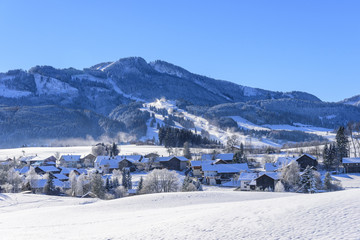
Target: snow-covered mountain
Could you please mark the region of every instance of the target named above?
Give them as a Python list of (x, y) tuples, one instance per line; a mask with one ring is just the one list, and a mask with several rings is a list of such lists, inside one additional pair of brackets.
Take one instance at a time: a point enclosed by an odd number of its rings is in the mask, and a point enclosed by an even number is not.
[(356, 95), (356, 96), (349, 98), (345, 99), (339, 103), (341, 103), (355, 106), (360, 107), (360, 95)]
[[(239, 85), (228, 81), (218, 80), (195, 74), (175, 65), (162, 61), (147, 62), (139, 57), (131, 57), (112, 62), (100, 63), (82, 70), (72, 68), (64, 69), (56, 69), (50, 66), (35, 66), (28, 71), (13, 70), (0, 74), (0, 145), (8, 144), (12, 146), (27, 144), (33, 140), (59, 138), (85, 137), (116, 136), (118, 132), (125, 132), (140, 138), (157, 135), (149, 127), (154, 112), (148, 107), (159, 99), (164, 99), (185, 116), (192, 116), (185, 124), (201, 119), (205, 125), (197, 130), (210, 132), (213, 137), (222, 140), (227, 134), (219, 136), (230, 129), (245, 129), (253, 124), (256, 128), (250, 130), (262, 131), (265, 125), (282, 125), (293, 126), (297, 123), (305, 125), (332, 129), (349, 121), (357, 121), (360, 117), (360, 108), (348, 104), (323, 102), (315, 96), (307, 93), (294, 91), (286, 93), (271, 91)], [(190, 128), (175, 121), (178, 127)], [(170, 118), (171, 113), (161, 118)], [(156, 118), (157, 122), (161, 123), (162, 119)]]

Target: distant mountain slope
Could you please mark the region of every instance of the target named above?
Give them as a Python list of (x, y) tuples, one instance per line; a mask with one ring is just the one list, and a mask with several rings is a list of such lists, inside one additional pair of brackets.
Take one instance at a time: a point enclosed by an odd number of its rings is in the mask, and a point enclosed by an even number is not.
[(12, 70), (5, 73), (0, 73), (0, 124), (1, 134), (0, 146), (6, 144), (20, 144), (31, 139), (82, 137), (89, 135), (96, 138), (102, 135), (114, 135), (118, 132), (127, 132), (139, 138), (146, 134), (150, 119), (150, 114), (142, 112), (143, 103), (149, 103), (161, 98), (176, 102), (177, 106), (192, 114), (204, 117), (214, 125), (236, 126), (236, 122), (227, 116), (237, 116), (256, 124), (289, 124), (300, 123), (322, 127), (333, 128), (351, 121), (360, 120), (360, 108), (348, 104), (323, 102), (315, 96), (307, 93), (295, 91), (286, 93), (271, 91), (239, 85), (228, 81), (218, 80), (192, 73), (182, 68), (163, 61), (156, 61), (148, 63), (140, 57), (131, 57), (112, 62), (104, 62), (82, 70), (72, 68), (64, 69), (57, 69), (50, 66), (35, 66), (28, 71), (18, 70)]
[(341, 103), (355, 106), (360, 107), (360, 95), (356, 95), (356, 96), (349, 98), (345, 99), (339, 103)]

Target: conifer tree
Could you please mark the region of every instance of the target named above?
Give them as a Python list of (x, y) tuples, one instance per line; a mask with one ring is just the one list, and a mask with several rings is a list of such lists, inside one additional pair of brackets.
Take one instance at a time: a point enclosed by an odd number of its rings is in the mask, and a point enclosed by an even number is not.
[(338, 130), (336, 136), (336, 160), (335, 164), (337, 168), (338, 168), (341, 163), (343, 158), (348, 157), (349, 151), (349, 142), (347, 137), (345, 133), (345, 129), (342, 125)]
[(140, 194), (143, 188), (143, 178), (141, 175), (141, 177), (138, 184), (137, 193)]

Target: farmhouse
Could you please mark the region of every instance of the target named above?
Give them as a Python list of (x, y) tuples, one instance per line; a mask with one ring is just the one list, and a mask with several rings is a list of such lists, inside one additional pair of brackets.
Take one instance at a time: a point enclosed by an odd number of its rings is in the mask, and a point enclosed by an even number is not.
[(342, 163), (344, 167), (346, 173), (360, 173), (360, 158), (343, 158), (342, 161)]
[(203, 176), (203, 172), (202, 167), (204, 165), (210, 165), (214, 162), (211, 160), (193, 160), (195, 161), (190, 161), (190, 166), (192, 170), (194, 176), (197, 177), (201, 177)]
[(56, 174), (60, 173), (60, 169), (59, 169), (54, 166), (38, 166), (36, 167), (35, 168), (35, 172), (38, 174), (42, 175), (48, 173)]
[(170, 170), (174, 170), (181, 171), (185, 169), (186, 169), (189, 159), (186, 158), (181, 156), (171, 156), (167, 157), (159, 157), (157, 160), (161, 165), (164, 168), (166, 168)]
[(205, 183), (211, 185), (220, 184), (223, 182), (230, 181), (232, 177), (233, 178), (235, 174), (240, 174), (241, 172), (245, 172), (249, 171), (248, 165), (246, 163), (243, 163), (239, 164), (223, 164), (207, 165), (203, 165), (202, 168), (204, 175)]
[(255, 179), (256, 183), (256, 187), (260, 189), (261, 190), (269, 189), (273, 191), (275, 188), (276, 183), (280, 180), (281, 176), (280, 177), (280, 173), (274, 172), (260, 172), (258, 177)]
[(292, 162), (296, 160), (299, 165), (300, 169), (300, 171), (304, 171), (305, 170), (307, 166), (313, 167), (315, 170), (317, 167), (318, 163), (317, 159), (309, 154), (304, 154), (298, 157), (279, 157), (274, 165), (275, 168), (279, 169), (284, 167), (288, 165)]
[(218, 160), (218, 159), (228, 163), (232, 163), (233, 161), (233, 159), (234, 153), (226, 153), (224, 154), (204, 154), (202, 155), (201, 160)]
[(81, 165), (81, 160), (80, 162), (81, 155), (62, 155), (59, 160), (58, 160), (56, 165), (59, 167), (74, 168), (79, 167), (77, 166)]
[(254, 185), (251, 185), (251, 184), (258, 176), (258, 174), (256, 173), (252, 173), (242, 172), (239, 177), (238, 180), (240, 187), (241, 190), (244, 191), (255, 190)]

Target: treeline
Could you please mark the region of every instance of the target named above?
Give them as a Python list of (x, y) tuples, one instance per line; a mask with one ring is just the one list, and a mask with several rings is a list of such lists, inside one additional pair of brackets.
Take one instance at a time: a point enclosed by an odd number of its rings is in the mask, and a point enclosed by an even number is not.
[(158, 135), (159, 137), (159, 141), (160, 145), (164, 145), (166, 147), (183, 147), (185, 142), (187, 142), (193, 146), (200, 147), (212, 147), (221, 146), (220, 142), (215, 140), (211, 140), (207, 138), (202, 137), (201, 135), (195, 134), (192, 131), (184, 129), (180, 129), (168, 127), (161, 127), (160, 126)]

